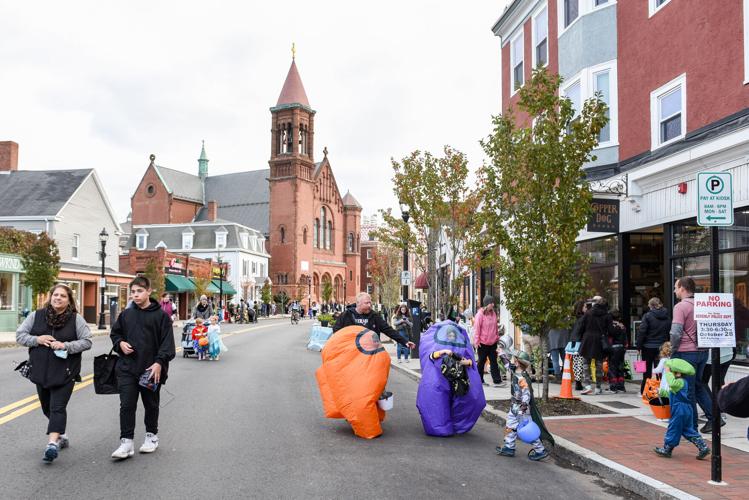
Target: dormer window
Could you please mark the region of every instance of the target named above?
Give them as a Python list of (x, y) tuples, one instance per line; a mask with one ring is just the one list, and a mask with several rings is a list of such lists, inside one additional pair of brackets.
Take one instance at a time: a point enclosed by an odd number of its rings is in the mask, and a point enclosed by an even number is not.
[(228, 232), (223, 226), (215, 231), (215, 244), (216, 248), (221, 249), (225, 248), (227, 245), (227, 236)]
[(147, 243), (148, 233), (144, 232), (145, 233), (137, 234), (136, 237), (136, 248), (139, 250), (145, 250), (147, 247)]
[(247, 233), (240, 233), (240, 237), (242, 246), (243, 248), (248, 249), (250, 244), (249, 238), (249, 234)]
[(185, 250), (191, 250), (193, 247), (193, 240), (194, 234), (191, 232), (183, 232), (182, 235), (182, 249)]

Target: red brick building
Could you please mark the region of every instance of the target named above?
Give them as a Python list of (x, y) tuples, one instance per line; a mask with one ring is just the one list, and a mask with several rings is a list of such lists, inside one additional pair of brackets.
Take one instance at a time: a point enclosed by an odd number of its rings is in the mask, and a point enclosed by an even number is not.
[(311, 301), (321, 301), (322, 283), (329, 281), (333, 287), (332, 301), (351, 301), (360, 287), (360, 256), (359, 251), (361, 206), (351, 194), (341, 195), (325, 148), (321, 162), (314, 161), (314, 117), (316, 112), (311, 108), (295, 62), (293, 60), (276, 106), (270, 109), (272, 116), (270, 171), (270, 208), (269, 241), (271, 258), (270, 275), (274, 284), (274, 292), (283, 290), (292, 297), (298, 297), (301, 290), (306, 298), (311, 279)]
[(333, 289), (331, 301), (351, 301), (361, 286), (359, 242), (361, 206), (350, 193), (341, 195), (325, 148), (322, 161), (314, 162), (314, 119), (316, 111), (311, 108), (296, 65), (293, 60), (276, 105), (270, 108), (272, 125), (269, 169), (240, 172), (216, 176), (208, 176), (208, 160), (203, 147), (199, 161), (198, 175), (156, 165), (154, 156), (132, 198), (132, 226), (155, 224), (180, 224), (218, 219), (237, 223), (261, 232), (266, 238), (267, 249), (271, 256), (268, 277), (272, 284), (274, 294), (285, 292), (292, 297), (302, 297), (307, 301), (307, 291), (311, 286), (311, 301), (321, 302), (322, 283), (329, 281)]

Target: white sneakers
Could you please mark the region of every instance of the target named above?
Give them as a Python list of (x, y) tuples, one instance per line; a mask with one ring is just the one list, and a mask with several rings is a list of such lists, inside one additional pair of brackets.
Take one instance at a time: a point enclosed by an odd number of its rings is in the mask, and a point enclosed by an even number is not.
[(133, 439), (121, 438), (121, 443), (119, 447), (112, 453), (111, 457), (117, 459), (125, 459), (134, 456), (134, 450)]
[(143, 445), (139, 449), (139, 453), (151, 453), (155, 451), (158, 447), (158, 435), (150, 433), (146, 433), (145, 439)]
[[(125, 459), (134, 456), (134, 444), (133, 439), (122, 438), (120, 446), (112, 453), (111, 457), (117, 459)], [(156, 434), (146, 433), (145, 439), (143, 444), (139, 449), (139, 453), (153, 453), (158, 447), (158, 437)]]

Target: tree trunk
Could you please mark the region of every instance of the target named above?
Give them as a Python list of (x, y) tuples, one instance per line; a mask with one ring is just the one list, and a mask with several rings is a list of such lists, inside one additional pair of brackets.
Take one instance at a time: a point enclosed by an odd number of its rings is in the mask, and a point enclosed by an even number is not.
[(548, 342), (548, 329), (544, 329), (541, 333), (540, 346), (542, 361), (543, 391), (543, 400), (548, 402), (549, 396), (549, 382), (548, 365), (549, 359), (545, 354), (547, 350)]

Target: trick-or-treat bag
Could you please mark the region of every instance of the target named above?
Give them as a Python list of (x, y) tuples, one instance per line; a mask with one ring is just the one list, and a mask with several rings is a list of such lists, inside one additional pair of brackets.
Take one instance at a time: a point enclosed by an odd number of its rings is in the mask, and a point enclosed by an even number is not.
[(378, 407), (377, 402), (386, 385), (391, 364), (390, 357), (382, 345), (378, 334), (361, 326), (349, 326), (338, 331), (327, 341), (321, 353), (322, 364), (315, 373), (323, 404), (324, 413), (327, 418), (345, 418), (350, 424), (355, 434), (363, 438), (372, 439), (382, 434), (381, 421), (385, 420), (385, 411)]

